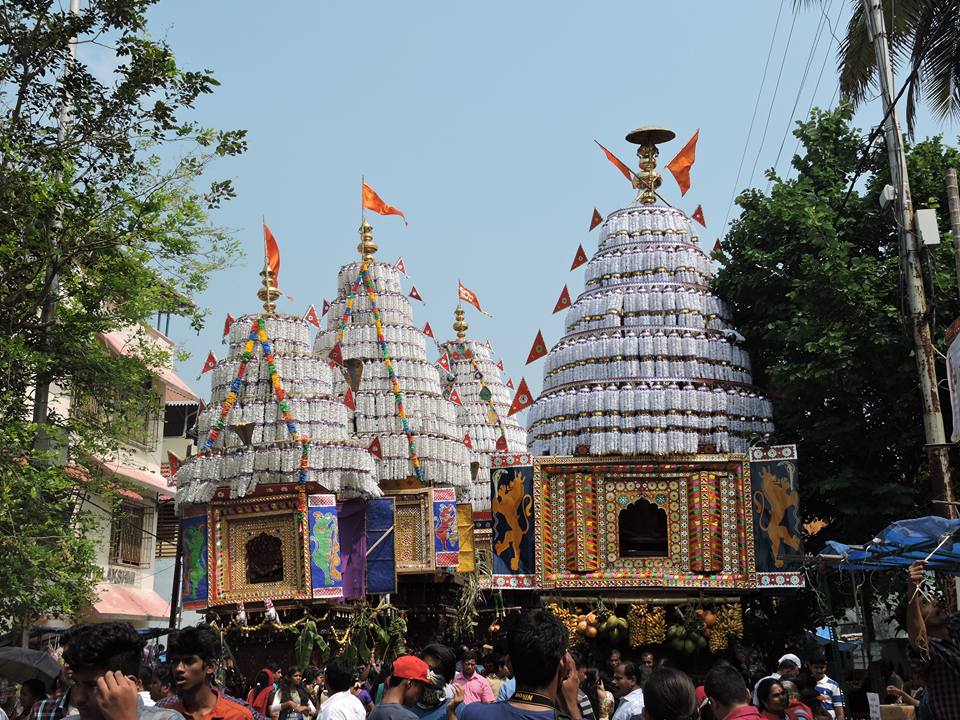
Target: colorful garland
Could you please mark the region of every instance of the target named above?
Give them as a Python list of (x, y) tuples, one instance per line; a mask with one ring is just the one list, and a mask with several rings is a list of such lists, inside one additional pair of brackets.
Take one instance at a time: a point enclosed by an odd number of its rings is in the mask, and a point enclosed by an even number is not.
[(227, 416), (235, 402), (249, 363), (253, 358), (254, 345), (259, 341), (270, 372), (270, 379), (287, 429), (294, 441), (299, 441), (302, 446), (302, 453), (298, 481), (306, 484), (308, 462), (309, 438), (299, 434), (283, 389), (277, 369), (271, 343), (266, 331), (266, 324), (264, 318), (260, 317), (253, 320), (235, 377), (231, 384), (230, 389), (222, 405), (220, 414), (198, 454), (209, 454), (220, 434), (224, 430)]
[(378, 343), (391, 383), (397, 409), (408, 444), (409, 456), (418, 480), (425, 485), (424, 472), (415, 444), (404, 404), (404, 398), (394, 369), (393, 362), (387, 345), (378, 305), (376, 292), (368, 270), (368, 266), (364, 261), (361, 265), (359, 276), (352, 286), (346, 304), (345, 312), (338, 322), (337, 333), (337, 345), (343, 341), (346, 323), (349, 319), (357, 292), (361, 283), (364, 285), (371, 304), (371, 308), (377, 333)]
[(456, 347), (459, 353), (469, 360), (474, 371), (475, 378), (478, 379), (481, 386), (481, 398), (483, 398), (483, 390), (487, 391), (488, 396), (485, 400), (494, 416), (501, 436), (506, 440), (506, 434), (504, 426), (494, 403), (492, 393), (484, 380), (482, 372), (476, 359), (476, 352), (468, 351), (464, 343), (457, 343)]

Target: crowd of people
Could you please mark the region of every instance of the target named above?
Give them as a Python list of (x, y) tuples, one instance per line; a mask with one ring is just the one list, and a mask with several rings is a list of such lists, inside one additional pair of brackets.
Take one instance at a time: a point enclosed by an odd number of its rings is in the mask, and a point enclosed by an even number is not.
[[(571, 648), (567, 627), (549, 611), (537, 609), (514, 615), (499, 647), (484, 646), (483, 652), (434, 643), (390, 661), (358, 668), (339, 655), (322, 667), (263, 667), (248, 690), (231, 660), (219, 667), (222, 650), (218, 632), (204, 623), (171, 633), (162, 665), (144, 663), (144, 639), (126, 623), (87, 624), (73, 627), (64, 640), (64, 669), (50, 697), (42, 681), (24, 681), (13, 720), (61, 720), (76, 716), (81, 720), (851, 720), (841, 686), (827, 675), (827, 662), (822, 654), (809, 655), (804, 663), (796, 653), (783, 654), (773, 672), (748, 684), (740, 669), (722, 660), (709, 669), (698, 686), (688, 675), (647, 651), (632, 661), (614, 649), (599, 663), (578, 648)], [(916, 695), (893, 683), (889, 694), (917, 708), (918, 720), (960, 720), (960, 615), (951, 616), (915, 590), (923, 571), (912, 572), (905, 620), (919, 675), (925, 681)]]

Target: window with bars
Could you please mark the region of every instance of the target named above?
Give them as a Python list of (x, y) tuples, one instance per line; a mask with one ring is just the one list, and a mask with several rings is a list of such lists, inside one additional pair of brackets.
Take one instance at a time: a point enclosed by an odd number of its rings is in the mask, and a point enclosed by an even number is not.
[(174, 500), (163, 501), (158, 504), (155, 558), (175, 558), (177, 551), (178, 520), (175, 513)]
[(151, 508), (126, 502), (115, 514), (111, 524), (111, 544), (110, 563), (133, 567), (146, 567), (151, 564), (153, 552), (152, 540), (153, 536), (151, 529), (154, 514)]

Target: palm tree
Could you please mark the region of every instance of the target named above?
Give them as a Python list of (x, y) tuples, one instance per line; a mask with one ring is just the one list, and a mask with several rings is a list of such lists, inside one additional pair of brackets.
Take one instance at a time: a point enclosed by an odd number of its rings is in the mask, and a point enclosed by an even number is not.
[[(897, 67), (908, 66), (906, 117), (909, 131), (913, 133), (917, 107), (922, 97), (939, 120), (960, 119), (960, 0), (888, 0), (882, 3), (893, 61)], [(841, 41), (838, 57), (841, 90), (857, 104), (866, 98), (869, 88), (877, 86), (876, 59), (868, 33), (864, 9), (861, 0), (851, 0), (852, 11), (845, 38)], [(801, 4), (810, 5), (819, 0), (797, 0)]]

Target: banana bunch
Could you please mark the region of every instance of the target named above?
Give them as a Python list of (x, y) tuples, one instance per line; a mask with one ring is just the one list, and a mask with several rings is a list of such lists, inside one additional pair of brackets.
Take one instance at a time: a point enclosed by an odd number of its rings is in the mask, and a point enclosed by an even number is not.
[(565, 625), (571, 637), (578, 631), (578, 621), (577, 616), (568, 609), (563, 607), (556, 603), (550, 603), (546, 608), (554, 615)]
[(717, 652), (727, 649), (730, 637), (743, 638), (743, 623), (742, 610), (739, 603), (734, 603), (721, 608), (716, 615), (716, 620), (711, 629), (709, 640), (711, 652)]
[(629, 640), (631, 647), (636, 648), (649, 643), (662, 643), (666, 637), (665, 609), (661, 607), (649, 607), (644, 604), (633, 604), (628, 613), (627, 619), (629, 626)]

